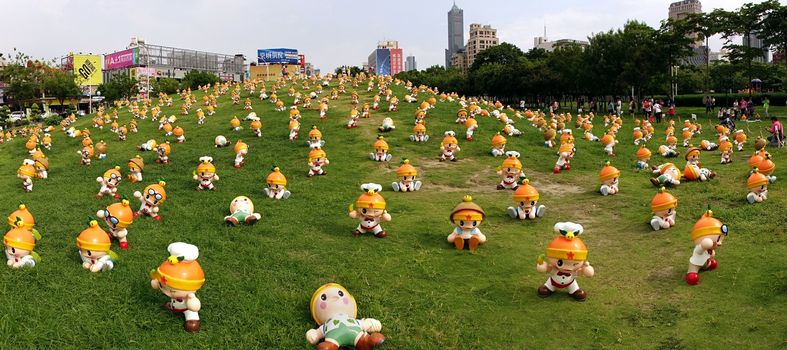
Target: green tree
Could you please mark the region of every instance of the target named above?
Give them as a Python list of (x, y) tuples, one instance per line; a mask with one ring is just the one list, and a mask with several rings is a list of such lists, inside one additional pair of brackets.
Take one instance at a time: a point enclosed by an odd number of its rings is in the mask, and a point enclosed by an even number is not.
[[(767, 14), (763, 20), (759, 35), (765, 45), (772, 47), (777, 52), (781, 52), (787, 56), (787, 5), (782, 5), (776, 0), (768, 0), (762, 4), (767, 7)], [(787, 58), (783, 62), (785, 68), (787, 68)]]
[(138, 87), (137, 80), (129, 77), (127, 73), (122, 73), (113, 76), (109, 81), (99, 85), (98, 90), (105, 99), (110, 102), (120, 99), (130, 97), (136, 95), (138, 92)]
[(181, 83), (181, 88), (191, 88), (192, 90), (196, 89), (200, 86), (204, 86), (208, 84), (214, 85), (219, 82), (218, 76), (210, 72), (192, 70), (185, 75)]
[(53, 70), (44, 77), (44, 89), (48, 95), (56, 98), (59, 102), (62, 107), (66, 99), (77, 98), (81, 97), (82, 93), (81, 90), (74, 80), (73, 74), (57, 70)]
[(177, 80), (170, 78), (162, 78), (153, 82), (153, 93), (156, 94), (163, 92), (163, 93), (170, 94), (175, 93), (180, 88), (180, 84)]

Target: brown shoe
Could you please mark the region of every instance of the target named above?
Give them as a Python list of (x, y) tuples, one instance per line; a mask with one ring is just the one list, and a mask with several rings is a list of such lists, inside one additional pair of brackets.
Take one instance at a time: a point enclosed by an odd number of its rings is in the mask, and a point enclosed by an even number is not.
[(200, 321), (198, 320), (186, 320), (184, 324), (184, 328), (187, 332), (194, 333), (199, 331), (200, 329)]
[(571, 295), (575, 300), (580, 301), (585, 301), (587, 298), (587, 293), (584, 291), (580, 289), (579, 289), (572, 294)]
[(358, 236), (362, 233), (358, 230), (356, 229), (352, 231), (352, 234), (356, 236)]
[(553, 292), (550, 290), (544, 285), (540, 286), (537, 291), (539, 297), (544, 298), (550, 296)]
[(320, 343), (316, 346), (316, 350), (339, 350), (339, 348), (336, 344), (329, 342), (325, 341)]
[(473, 252), (476, 250), (480, 243), (480, 239), (476, 236), (472, 236), (469, 241), (469, 250)]
[(464, 249), (464, 239), (460, 236), (456, 236), (454, 240), (454, 243), (456, 250), (460, 250), (460, 251)]
[(357, 341), (355, 345), (356, 349), (361, 350), (370, 350), (379, 345), (383, 343), (385, 339), (384, 335), (380, 333), (374, 333), (370, 334), (365, 334)]
[(708, 177), (710, 178), (708, 179), (712, 179), (716, 177), (716, 173), (714, 171), (710, 171), (710, 173)]
[(498, 184), (496, 187), (497, 190), (502, 190), (506, 188), (502, 185), (502, 184)]
[(654, 186), (659, 187), (660, 185), (660, 183), (658, 179), (654, 178), (650, 178), (650, 181)]
[(387, 235), (386, 231), (382, 230), (381, 231), (373, 235), (378, 238), (383, 238), (387, 237)]

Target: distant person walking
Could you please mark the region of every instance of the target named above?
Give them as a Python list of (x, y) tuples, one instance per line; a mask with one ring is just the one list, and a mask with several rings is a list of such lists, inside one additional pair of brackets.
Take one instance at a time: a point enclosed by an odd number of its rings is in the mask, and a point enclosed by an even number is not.
[(662, 108), (661, 101), (659, 101), (655, 103), (654, 102), (653, 109), (656, 122), (657, 123), (661, 123), (662, 117)]
[(763, 101), (763, 107), (766, 118), (769, 118), (769, 107), (770, 103), (768, 98), (766, 96)]

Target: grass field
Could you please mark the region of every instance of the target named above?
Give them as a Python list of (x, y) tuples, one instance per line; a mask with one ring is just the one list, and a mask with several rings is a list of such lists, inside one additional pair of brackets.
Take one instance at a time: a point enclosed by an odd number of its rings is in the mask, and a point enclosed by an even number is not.
[[(497, 191), (495, 170), (503, 159), (489, 156), (490, 138), (501, 124), (492, 119), (480, 119), (475, 141), (464, 142), (464, 127), (453, 124), (458, 104), (439, 103), (426, 119), (430, 141), (420, 145), (409, 141), (416, 104), (401, 103), (399, 113), (376, 112), (357, 129), (345, 130), (350, 107), (348, 94), (332, 102), (328, 120), (319, 122), (317, 110), (303, 111), (301, 140), (289, 143), (286, 112), (274, 112), (272, 104), (252, 98), (263, 123), (262, 139), (253, 137), (247, 123), (241, 132), (230, 131), (231, 116), (245, 117), (242, 105), (232, 106), (228, 95), (220, 97), (218, 112), (199, 127), (194, 116), (178, 116), (178, 124), (185, 129), (187, 141), (181, 145), (157, 130), (158, 122), (139, 121), (140, 132), (119, 143), (111, 132), (91, 129), (94, 142), (103, 139), (109, 143), (109, 157), (88, 167), (79, 165), (80, 140), (54, 132), (49, 179), (35, 181), (33, 193), (24, 193), (14, 172), (26, 156), (23, 138), (0, 146), (0, 207), (4, 216), (22, 202), (32, 210), (43, 238), (35, 248), (44, 260), (32, 270), (0, 269), (0, 348), (220, 348), (309, 349), (303, 334), (314, 326), (308, 303), (312, 292), (326, 281), (345, 285), (359, 302), (359, 316), (380, 319), (387, 339), (382, 349), (477, 349), (600, 348), (689, 349), (716, 348), (782, 348), (787, 346), (787, 240), (785, 236), (787, 162), (785, 150), (771, 150), (780, 180), (770, 188), (768, 201), (754, 206), (746, 202), (747, 159), (761, 124), (751, 124), (746, 150), (733, 155), (733, 164), (719, 165), (718, 151), (703, 153), (703, 163), (719, 174), (708, 183), (684, 183), (671, 192), (679, 198), (677, 227), (656, 232), (650, 230), (650, 199), (657, 190), (648, 182), (649, 174), (636, 172), (631, 118), (626, 119), (612, 163), (622, 170), (620, 195), (605, 198), (598, 194), (598, 171), (606, 158), (600, 145), (579, 139), (571, 170), (554, 176), (555, 149), (543, 148), (541, 135), (524, 120), (517, 123), (524, 136), (508, 138), (508, 149), (521, 152), (526, 174), (540, 191), (547, 213), (542, 219), (524, 222), (508, 218), (506, 208), (513, 204), (510, 191)], [(142, 153), (146, 163), (143, 184), (121, 183), (119, 192), (138, 204), (131, 194), (162, 176), (167, 180), (168, 199), (161, 207), (161, 221), (138, 217), (129, 229), (130, 250), (119, 252), (121, 259), (113, 271), (94, 275), (82, 269), (74, 239), (87, 225), (87, 218), (114, 200), (94, 198), (99, 186), (94, 180), (113, 165), (124, 166), (138, 145), (151, 138), (173, 141), (169, 166), (155, 164), (153, 152)], [(148, 273), (167, 257), (166, 245), (177, 240), (197, 244), (208, 281), (200, 292), (202, 331), (191, 335), (182, 330), (183, 317), (161, 309), (166, 297), (149, 287)], [(551, 227), (560, 220), (581, 223), (596, 277), (578, 279), (589, 298), (581, 304), (562, 292), (541, 300), (535, 293), (546, 277), (535, 270), (535, 261), (554, 235)], [(709, 203), (731, 233), (718, 252), (719, 269), (701, 274), (701, 285), (690, 287), (682, 280), (693, 245), (688, 232)], [(358, 222), (347, 216), (347, 207), (360, 195), (360, 183), (381, 183), (393, 221), (384, 225), (390, 236), (385, 239), (350, 234)], [(489, 214), (481, 229), (489, 239), (475, 254), (457, 251), (444, 239), (453, 228), (447, 215), (467, 193)], [(312, 123), (322, 130), (330, 163), (327, 176), (307, 178), (305, 135)], [(254, 226), (228, 227), (222, 222), (231, 200), (237, 195), (251, 196), (263, 218)], [(395, 194), (389, 188), (402, 157), (410, 158), (424, 184), (420, 192)], [(385, 136), (394, 157), (387, 165), (367, 159), (382, 118), (391, 115), (398, 128)], [(213, 156), (220, 178), (215, 192), (196, 192), (192, 172), (203, 155)], [(273, 165), (279, 165), (289, 181), (292, 198), (276, 202), (264, 196), (265, 178)], [(244, 167), (234, 170), (232, 148), (214, 149), (213, 138), (219, 134), (246, 141), (251, 148)], [(437, 162), (443, 131), (455, 130), (460, 138), (460, 162)], [(654, 151), (663, 138), (665, 124), (660, 124), (648, 146)], [(372, 101), (363, 83), (359, 88), (363, 101)], [(173, 108), (163, 108), (163, 115), (177, 114), (178, 98)], [(90, 127), (90, 117), (82, 117), (75, 126)], [(125, 109), (120, 112), (121, 125), (132, 117)], [(604, 127), (597, 118), (595, 133), (600, 136)], [(395, 87), (395, 95), (402, 97), (404, 87)], [(289, 104), (286, 89), (278, 94)], [(664, 161), (655, 154), (650, 164)], [(709, 134), (711, 121), (702, 122)], [(680, 109), (682, 118), (693, 111)]]

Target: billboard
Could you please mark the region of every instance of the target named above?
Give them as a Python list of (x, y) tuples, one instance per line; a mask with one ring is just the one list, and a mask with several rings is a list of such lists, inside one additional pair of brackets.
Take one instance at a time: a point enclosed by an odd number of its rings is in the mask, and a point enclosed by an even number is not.
[(106, 70), (122, 68), (130, 67), (130, 66), (138, 64), (139, 56), (139, 48), (133, 48), (109, 54), (104, 56), (104, 69)]
[(290, 64), (297, 65), (299, 62), (298, 52), (297, 49), (283, 48), (272, 48), (270, 49), (258, 49), (257, 51), (258, 61), (257, 59), (258, 64), (262, 64), (266, 63), (271, 64)]
[(152, 77), (154, 78), (158, 76), (158, 71), (156, 68), (142, 67), (138, 67), (134, 68), (129, 69), (129, 76), (133, 78), (138, 79), (143, 76), (148, 77)]
[(391, 69), (390, 75), (395, 75), (403, 71), (403, 54), (401, 48), (394, 48), (390, 49), (390, 53)]
[(101, 57), (98, 55), (73, 55), (73, 72), (75, 77), (75, 81), (81, 86), (95, 86), (103, 83), (103, 76), (101, 66)]
[(296, 75), (300, 67), (297, 65), (269, 64), (271, 65), (263, 65), (251, 66), (249, 70), (249, 78), (253, 80), (255, 79), (260, 80), (266, 81), (270, 81), (278, 79), (285, 72), (290, 75)]
[(391, 57), (390, 53), (391, 53), (390, 49), (376, 49), (376, 66), (375, 73), (378, 75), (391, 75)]

